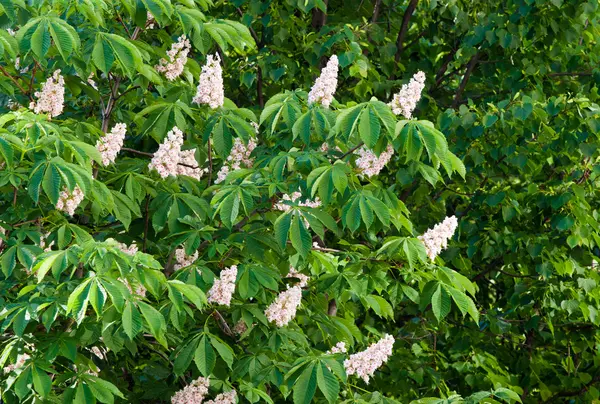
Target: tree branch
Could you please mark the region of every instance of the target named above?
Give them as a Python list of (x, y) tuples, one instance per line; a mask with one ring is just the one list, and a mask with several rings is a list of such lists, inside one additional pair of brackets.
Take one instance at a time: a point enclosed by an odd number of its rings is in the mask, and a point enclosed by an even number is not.
[(28, 94), (28, 91), (20, 85), (18, 81), (11, 75), (7, 72), (3, 66), (0, 66), (0, 71), (14, 83), (24, 95), (28, 96), (31, 101), (33, 101), (31, 94)]
[(403, 49), (403, 43), (407, 32), (410, 19), (418, 3), (418, 0), (411, 0), (406, 9), (403, 18), (401, 28), (399, 32), (397, 37), (396, 44), (397, 50), (395, 56), (395, 60), (397, 63), (400, 59)]
[(375, 1), (372, 18), (371, 23), (374, 24), (377, 22), (378, 17), (380, 13), (382, 0), (375, 0)]
[(345, 153), (339, 158), (340, 160), (346, 157), (351, 154), (359, 148), (365, 144), (362, 142), (361, 142), (354, 147), (349, 150)]
[(480, 55), (478, 51), (471, 59), (468, 63), (465, 73), (457, 91), (454, 98), (452, 106), (454, 109), (459, 104), (462, 94), (475, 67)]

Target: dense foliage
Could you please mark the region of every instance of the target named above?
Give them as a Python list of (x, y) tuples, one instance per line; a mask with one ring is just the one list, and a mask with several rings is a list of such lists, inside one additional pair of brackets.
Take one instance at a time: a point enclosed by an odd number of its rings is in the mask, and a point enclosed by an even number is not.
[(381, 0), (354, 2), (337, 0), (233, 1), (191, 0), (0, 0), (0, 369), (0, 400), (8, 402), (185, 402), (193, 388), (215, 402), (245, 402), (453, 402), (589, 402), (600, 399), (598, 357), (600, 225), (598, 208), (599, 56), (598, 1), (522, 0), (504, 2), (448, 0)]

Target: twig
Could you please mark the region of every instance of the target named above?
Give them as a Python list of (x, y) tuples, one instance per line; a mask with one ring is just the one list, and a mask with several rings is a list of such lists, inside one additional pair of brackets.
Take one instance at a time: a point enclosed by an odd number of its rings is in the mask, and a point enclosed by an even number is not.
[(130, 88), (125, 91), (119, 95), (115, 98), (115, 102), (117, 101), (126, 94), (131, 91), (140, 88), (142, 88), (138, 85), (135, 86)]
[(400, 59), (403, 49), (403, 44), (406, 34), (408, 30), (408, 25), (411, 17), (418, 3), (418, 0), (411, 0), (405, 11), (402, 22), (401, 28), (397, 37), (396, 44), (397, 50), (395, 56), (395, 60), (397, 63)]
[(382, 0), (375, 0), (375, 1), (372, 18), (371, 23), (374, 24), (376, 23), (381, 9), (381, 6)]
[(39, 65), (36, 61), (32, 70), (32, 73), (29, 85), (29, 93), (30, 97), (32, 96), (33, 92), (33, 85), (36, 71), (39, 66)]
[(365, 144), (362, 142), (356, 145), (356, 146), (349, 150), (345, 153), (339, 158), (340, 160), (346, 157), (351, 154), (359, 148)]
[(208, 157), (209, 164), (208, 179), (208, 185), (210, 188), (212, 181), (212, 177), (213, 165), (212, 161), (211, 144), (210, 138), (209, 138), (207, 143)]
[(476, 65), (479, 58), (479, 52), (477, 52), (471, 59), (468, 63), (467, 68), (462, 80), (456, 93), (453, 102), (453, 108), (456, 108), (461, 98), (462, 94), (473, 71)]
[(129, 148), (124, 147), (120, 149), (123, 151), (130, 152), (130, 153), (137, 154), (152, 158), (154, 155), (151, 153), (144, 152)]
[(149, 207), (150, 195), (147, 195), (146, 199), (145, 210), (145, 221), (144, 228), (143, 245), (142, 250), (145, 254), (146, 251), (147, 239), (149, 223)]
[(224, 333), (231, 337), (234, 337), (235, 335), (223, 317), (218, 310), (214, 310), (212, 314), (212, 316), (216, 319), (219, 326)]
[(7, 72), (3, 66), (0, 66), (0, 72), (1, 72), (13, 82), (20, 90), (23, 94), (29, 97), (32, 102), (33, 100), (32, 95), (20, 85), (18, 81), (11, 75)]

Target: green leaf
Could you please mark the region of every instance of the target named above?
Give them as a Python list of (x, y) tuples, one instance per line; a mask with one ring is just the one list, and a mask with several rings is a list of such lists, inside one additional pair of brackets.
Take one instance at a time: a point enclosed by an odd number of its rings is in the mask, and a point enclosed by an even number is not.
[(303, 256), (307, 256), (311, 249), (312, 241), (311, 237), (299, 215), (295, 215), (292, 221), (290, 232), (290, 239), (293, 247)]
[(232, 348), (228, 345), (222, 341), (212, 336), (211, 335), (210, 340), (212, 345), (217, 351), (222, 359), (226, 362), (231, 370), (233, 365), (234, 359), (234, 352)]
[(50, 33), (48, 30), (48, 25), (46, 21), (42, 21), (38, 26), (31, 38), (31, 48), (36, 55), (40, 58), (43, 58), (49, 50), (51, 42)]
[(310, 404), (313, 398), (316, 391), (317, 385), (317, 369), (313, 363), (310, 363), (304, 370), (300, 376), (296, 381), (293, 388), (293, 398), (294, 404)]
[(360, 137), (367, 147), (372, 148), (375, 146), (379, 138), (381, 130), (381, 124), (373, 110), (370, 108), (365, 108), (362, 112), (359, 121), (358, 129)]
[(106, 74), (109, 72), (115, 60), (115, 56), (113, 51), (108, 42), (103, 40), (102, 36), (98, 34), (92, 53), (92, 59), (97, 68)]
[(89, 294), (91, 283), (92, 278), (88, 278), (75, 289), (71, 294), (68, 299), (67, 306), (67, 312), (75, 315), (78, 325), (83, 321), (89, 300)]
[(281, 249), (285, 250), (288, 238), (288, 233), (291, 225), (292, 215), (290, 211), (279, 216), (274, 223), (274, 227), (275, 237)]
[(321, 391), (327, 400), (331, 403), (336, 402), (338, 398), (340, 387), (339, 382), (329, 369), (328, 370), (325, 364), (321, 363), (318, 367), (317, 380), (318, 386)]
[(451, 304), (450, 296), (444, 287), (440, 283), (436, 290), (433, 294), (431, 299), (432, 309), (435, 316), (438, 321), (441, 321), (450, 312)]
[(122, 316), (123, 329), (130, 340), (133, 340), (138, 333), (142, 330), (142, 321), (141, 316), (138, 310), (135, 306), (131, 301), (127, 301), (124, 308)]
[(178, 376), (183, 374), (188, 368), (194, 358), (194, 352), (196, 348), (195, 339), (194, 339), (182, 347), (178, 352), (175, 358), (173, 372)]
[(142, 301), (138, 301), (138, 306), (145, 320), (149, 327), (150, 331), (157, 341), (167, 348), (168, 346), (165, 336), (166, 330), (166, 323), (164, 317), (160, 312), (150, 305)]
[(194, 359), (197, 366), (200, 371), (204, 377), (207, 377), (211, 374), (216, 362), (216, 356), (207, 336), (203, 336), (198, 345), (196, 350)]
[(47, 397), (50, 392), (52, 382), (50, 378), (46, 372), (37, 366), (32, 366), (32, 370), (33, 382), (35, 390), (41, 397)]

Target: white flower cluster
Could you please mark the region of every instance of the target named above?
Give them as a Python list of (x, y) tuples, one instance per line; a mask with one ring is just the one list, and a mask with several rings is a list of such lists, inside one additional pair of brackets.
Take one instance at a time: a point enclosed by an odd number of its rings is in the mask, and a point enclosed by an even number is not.
[(196, 148), (188, 150), (182, 150), (180, 153), (180, 157), (178, 165), (177, 175), (182, 175), (191, 177), (200, 180), (204, 173), (208, 172), (208, 168), (202, 169), (200, 168), (197, 161), (195, 157)]
[(159, 62), (160, 64), (155, 66), (157, 71), (165, 74), (165, 76), (169, 81), (173, 81), (182, 74), (185, 65), (187, 61), (187, 57), (191, 48), (190, 42), (186, 37), (186, 35), (183, 35), (178, 38), (178, 41), (172, 44), (171, 49), (167, 52), (168, 60), (162, 58)]
[(51, 118), (59, 115), (63, 112), (64, 102), (64, 78), (60, 74), (62, 70), (58, 69), (53, 74), (45, 83), (43, 83), (41, 92), (35, 92), (34, 96), (38, 99), (37, 103), (33, 102), (30, 103), (30, 107), (36, 114), (45, 113), (49, 113)]
[(106, 360), (106, 356), (102, 350), (96, 346), (93, 346), (90, 350), (95, 356), (102, 360)]
[(339, 64), (337, 56), (333, 55), (329, 60), (325, 68), (321, 71), (321, 75), (316, 80), (308, 95), (308, 103), (311, 104), (316, 102), (321, 103), (324, 107), (328, 108), (333, 100), (333, 96), (336, 90)]
[[(328, 143), (326, 142), (324, 142), (320, 147), (319, 149), (320, 151), (325, 153), (329, 151), (330, 148)], [(341, 152), (341, 149), (337, 146), (336, 145), (334, 150)]]
[(156, 22), (153, 15), (148, 11), (147, 12), (147, 20), (145, 26), (148, 29), (154, 29), (155, 27), (155, 22)]
[(433, 261), (441, 252), (441, 251), (447, 247), (448, 241), (454, 234), (458, 225), (458, 219), (454, 216), (447, 217), (440, 223), (436, 224), (433, 228), (428, 230), (422, 235), (418, 237), (424, 245), (427, 251), (429, 258)]
[(224, 101), (224, 93), (222, 71), (220, 64), (220, 59), (218, 55), (208, 55), (206, 64), (202, 68), (202, 72), (200, 76), (197, 92), (192, 101), (198, 104), (208, 104), (210, 108), (215, 109), (223, 105)]
[[(293, 195), (284, 194), (282, 198), (279, 202), (274, 205), (275, 209), (286, 212), (290, 210), (291, 206), (282, 202), (287, 201), (295, 202), (302, 197), (301, 192), (297, 191), (291, 194)], [(317, 197), (314, 201), (308, 200), (304, 202), (299, 202), (297, 206), (304, 206), (314, 208), (321, 206), (321, 200)]]
[(391, 335), (387, 334), (376, 343), (371, 345), (364, 351), (352, 355), (344, 361), (344, 366), (348, 376), (355, 374), (363, 379), (367, 383), (376, 370), (386, 362), (391, 355), (395, 340)]
[(198, 258), (198, 251), (195, 251), (193, 255), (189, 256), (185, 254), (185, 250), (186, 249), (182, 248), (175, 251), (175, 257), (177, 262), (174, 266), (174, 269), (177, 270), (192, 265)]
[(73, 193), (69, 192), (68, 188), (65, 186), (63, 191), (60, 193), (59, 198), (56, 204), (56, 208), (63, 211), (72, 216), (77, 208), (83, 200), (85, 196), (83, 192), (79, 187), (80, 186), (75, 186)]
[(201, 404), (208, 393), (210, 384), (208, 378), (200, 377), (197, 380), (193, 381), (190, 385), (186, 386), (181, 390), (176, 393), (171, 399), (171, 404)]
[(3, 374), (7, 374), (17, 369), (22, 367), (30, 357), (27, 353), (18, 356), (17, 361), (13, 364), (11, 364), (3, 368)]
[[(6, 234), (6, 230), (5, 228), (0, 226), (0, 236), (5, 236)], [(2, 237), (0, 237), (0, 247), (2, 247), (4, 241)]]
[(133, 283), (129, 282), (127, 279), (123, 278), (118, 278), (127, 288), (129, 292), (133, 295), (136, 295), (142, 298), (146, 296), (147, 289), (140, 283), (135, 282)]
[(239, 335), (240, 335), (246, 332), (248, 328), (244, 320), (242, 319), (240, 319), (235, 325), (233, 329), (233, 332)]
[(168, 132), (166, 139), (159, 145), (159, 149), (154, 155), (148, 167), (150, 170), (155, 169), (163, 179), (170, 175), (177, 176), (179, 172), (178, 168), (178, 164), (180, 160), (181, 151), (181, 147), (183, 144), (183, 133), (176, 125), (172, 130)]
[(87, 81), (90, 86), (96, 90), (98, 90), (98, 88), (94, 80), (92, 79), (94, 75), (93, 71), (89, 76), (88, 75)]
[(256, 134), (259, 134), (259, 124), (253, 121), (251, 122), (250, 123), (253, 128), (254, 128)]
[[(47, 238), (50, 234), (51, 233), (46, 233), (42, 235), (40, 239), (40, 248), (42, 248), (44, 252), (46, 252), (51, 251), (52, 247), (55, 243), (54, 241), (47, 245)], [(1, 241), (0, 244), (1, 246)]]
[(298, 308), (301, 303), (302, 293), (300, 286), (296, 285), (295, 287), (289, 288), (285, 291), (281, 292), (275, 300), (265, 311), (265, 315), (270, 322), (275, 322), (278, 327), (286, 326), (295, 316)]
[(400, 92), (395, 95), (389, 105), (395, 115), (402, 115), (409, 120), (412, 116), (412, 113), (421, 97), (421, 94), (425, 86), (425, 75), (422, 71), (418, 71), (411, 79), (409, 83), (402, 86)]
[(102, 165), (107, 166), (115, 161), (117, 155), (123, 146), (127, 127), (125, 123), (119, 123), (114, 126), (110, 132), (98, 140), (96, 144), (96, 149), (100, 152), (102, 159)]
[(138, 252), (138, 248), (136, 244), (132, 244), (128, 246), (126, 244), (122, 243), (118, 243), (118, 248), (123, 252), (129, 255), (134, 255)]
[(219, 280), (217, 278), (208, 293), (208, 302), (220, 305), (230, 306), (231, 299), (235, 289), (235, 283), (238, 270), (237, 265), (232, 265), (231, 267), (221, 271)]
[(345, 343), (346, 342), (340, 341), (328, 351), (325, 353), (327, 354), (347, 353), (347, 349)]
[(163, 179), (170, 175), (172, 176), (185, 175), (200, 180), (203, 174), (209, 170), (201, 169), (198, 164), (195, 158), (195, 149), (185, 150), (181, 150), (183, 143), (183, 133), (176, 125), (172, 130), (168, 132), (167, 136), (153, 157), (148, 167), (150, 170), (155, 169)]
[(240, 138), (236, 138), (230, 153), (226, 160), (226, 162), (221, 168), (217, 175), (215, 182), (217, 184), (225, 180), (229, 172), (237, 170), (241, 168), (242, 162), (246, 168), (251, 168), (255, 160), (250, 157), (252, 152), (256, 147), (256, 143), (253, 138), (249, 140), (246, 146)]
[(304, 274), (297, 272), (297, 270), (293, 267), (291, 265), (289, 271), (285, 278), (295, 278), (299, 280), (300, 281), (296, 284), (301, 288), (305, 288), (310, 280), (310, 277)]
[(235, 390), (226, 393), (222, 393), (216, 396), (215, 400), (210, 400), (205, 403), (208, 404), (235, 404), (237, 401), (237, 394)]
[(355, 152), (359, 156), (356, 160), (356, 165), (361, 171), (361, 173), (369, 177), (379, 174), (381, 171), (390, 160), (394, 152), (393, 146), (389, 145), (378, 157), (377, 157), (373, 151), (364, 146), (359, 149)]

